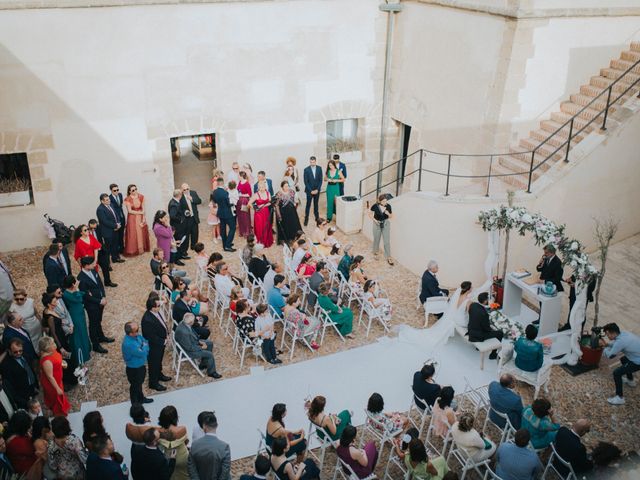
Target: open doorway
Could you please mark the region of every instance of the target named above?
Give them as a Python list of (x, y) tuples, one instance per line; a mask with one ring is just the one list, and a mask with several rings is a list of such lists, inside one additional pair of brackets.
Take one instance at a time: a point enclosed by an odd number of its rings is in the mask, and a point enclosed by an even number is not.
[(405, 176), (407, 161), (407, 157), (409, 153), (409, 145), (412, 126), (399, 122), (400, 128), (400, 159), (402, 159), (402, 163), (400, 175), (401, 179), (401, 183), (403, 183)]

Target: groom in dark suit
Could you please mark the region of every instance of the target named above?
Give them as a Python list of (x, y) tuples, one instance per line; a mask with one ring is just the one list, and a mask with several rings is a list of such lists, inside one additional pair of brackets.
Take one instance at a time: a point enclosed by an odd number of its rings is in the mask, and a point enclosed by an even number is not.
[(563, 276), (563, 268), (561, 260), (556, 255), (556, 249), (553, 245), (549, 244), (544, 247), (544, 254), (537, 266), (536, 269), (540, 274), (540, 280), (545, 282), (548, 281), (552, 282), (557, 288), (557, 292), (563, 292), (562, 278)]
[[(474, 302), (470, 304), (469, 309), (468, 336), (470, 342), (481, 342), (491, 338), (496, 338), (501, 341), (503, 337), (503, 331), (492, 330), (487, 310), (488, 300), (489, 296), (487, 292), (483, 292), (478, 295), (478, 302)], [(489, 358), (493, 359), (497, 358), (497, 350), (493, 350)]]
[(100, 196), (100, 204), (97, 208), (96, 213), (100, 227), (102, 238), (104, 239), (106, 251), (110, 254), (112, 262), (119, 263), (123, 263), (125, 259), (121, 259), (118, 247), (118, 239), (119, 231), (124, 227), (110, 203), (109, 195), (103, 192)]
[(117, 247), (120, 254), (124, 253), (124, 235), (126, 220), (123, 208), (123, 196), (119, 189), (118, 184), (112, 183), (109, 187), (111, 194), (109, 195), (110, 203), (115, 212), (118, 219), (122, 227), (117, 232)]
[(220, 221), (220, 233), (222, 240), (224, 251), (233, 252), (237, 250), (233, 247), (233, 243), (236, 227), (236, 218), (233, 214), (229, 200), (229, 195), (224, 186), (224, 178), (218, 178), (217, 183), (217, 187), (211, 194), (211, 201), (218, 205), (218, 211), (217, 215)]
[(305, 168), (303, 172), (303, 179), (305, 187), (306, 199), (304, 226), (308, 226), (308, 221), (311, 205), (313, 201), (314, 216), (317, 223), (319, 216), (318, 202), (323, 181), (323, 173), (321, 168), (317, 164), (316, 156), (310, 156), (310, 165)]

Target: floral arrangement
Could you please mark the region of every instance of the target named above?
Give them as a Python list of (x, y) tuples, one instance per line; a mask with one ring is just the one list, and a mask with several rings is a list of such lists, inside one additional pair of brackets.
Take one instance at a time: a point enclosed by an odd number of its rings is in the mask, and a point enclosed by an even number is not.
[(480, 212), (479, 221), (484, 231), (501, 230), (517, 230), (519, 234), (523, 236), (529, 231), (533, 234), (536, 246), (551, 244), (555, 246), (564, 265), (570, 266), (574, 271), (575, 278), (583, 285), (587, 285), (592, 278), (599, 273), (590, 262), (588, 257), (583, 251), (583, 246), (579, 240), (569, 238), (565, 236), (565, 225), (557, 225), (540, 214), (528, 212), (525, 207), (513, 207), (502, 206), (489, 210)]
[(83, 386), (87, 384), (88, 376), (88, 367), (85, 365), (81, 365), (77, 367), (76, 367), (74, 371), (74, 375), (77, 379), (78, 380), (78, 384)]
[(498, 330), (504, 332), (504, 339), (515, 341), (520, 336), (524, 335), (524, 327), (519, 323), (510, 319), (497, 309), (493, 309), (489, 311), (489, 318), (492, 330)]

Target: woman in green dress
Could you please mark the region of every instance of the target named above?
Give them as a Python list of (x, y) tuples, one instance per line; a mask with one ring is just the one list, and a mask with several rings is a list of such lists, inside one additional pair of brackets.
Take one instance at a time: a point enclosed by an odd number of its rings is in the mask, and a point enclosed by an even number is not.
[(339, 170), (335, 161), (330, 160), (327, 165), (325, 180), (327, 183), (326, 193), (327, 199), (327, 221), (331, 222), (335, 208), (335, 198), (339, 196), (340, 184), (344, 182), (344, 177), (341, 171)]
[(348, 338), (354, 338), (352, 334), (353, 314), (352, 310), (349, 308), (344, 308), (338, 307), (328, 296), (329, 286), (324, 282), (319, 285), (317, 302), (329, 315), (330, 319), (337, 324), (339, 330), (342, 335)]
[(408, 471), (414, 478), (418, 478), (426, 480), (442, 480), (444, 476), (448, 471), (448, 468), (445, 457), (440, 456), (429, 459), (426, 450), (424, 443), (419, 438), (415, 438), (410, 441), (408, 448), (408, 452), (404, 458), (406, 467)]
[[(326, 398), (322, 396), (315, 396), (313, 400), (304, 405), (308, 410), (308, 418), (315, 426), (323, 428), (329, 435), (332, 441), (338, 441), (341, 437), (345, 427), (351, 424), (352, 413), (347, 410), (343, 410), (338, 414), (327, 414), (323, 411), (326, 405)], [(321, 439), (323, 436), (322, 432), (318, 432), (318, 435)]]
[(73, 275), (69, 275), (64, 280), (63, 300), (70, 314), (73, 324), (73, 333), (71, 339), (72, 357), (76, 365), (80, 365), (90, 359), (91, 346), (88, 334), (86, 320), (86, 316), (83, 303), (84, 292), (80, 291), (78, 283), (76, 279)]

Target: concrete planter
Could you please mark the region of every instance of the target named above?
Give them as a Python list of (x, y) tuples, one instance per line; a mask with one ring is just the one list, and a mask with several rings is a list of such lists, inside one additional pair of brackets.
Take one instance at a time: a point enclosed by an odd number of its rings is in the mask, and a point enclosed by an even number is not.
[[(363, 202), (362, 200), (352, 196), (342, 196), (336, 198), (336, 225), (343, 233), (348, 234), (357, 233), (362, 229), (363, 219)], [(351, 201), (346, 200), (347, 198)]]
[(25, 191), (14, 192), (4, 193), (0, 193), (0, 207), (21, 206), (30, 204), (31, 202), (30, 192), (27, 190)]

